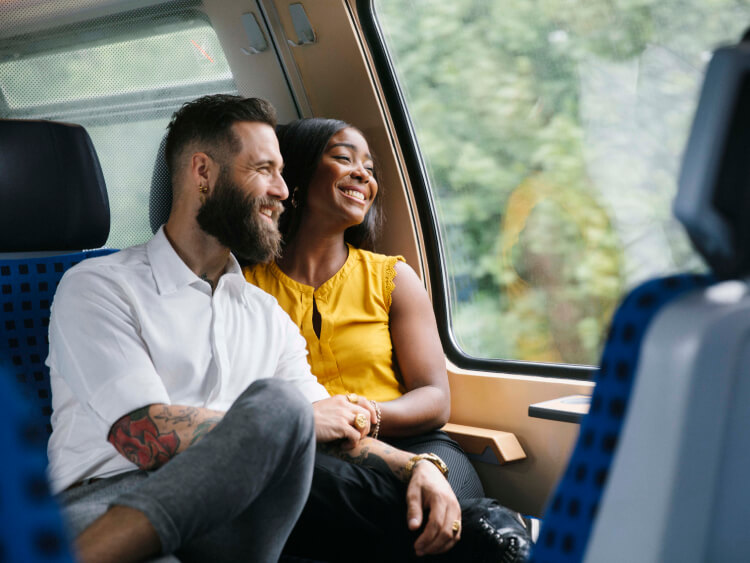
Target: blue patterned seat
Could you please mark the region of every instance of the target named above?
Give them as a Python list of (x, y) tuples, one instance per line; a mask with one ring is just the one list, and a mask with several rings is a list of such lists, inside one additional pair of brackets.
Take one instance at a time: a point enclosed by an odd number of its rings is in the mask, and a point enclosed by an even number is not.
[(49, 421), (51, 413), (51, 399), (48, 367), (44, 364), (48, 351), (48, 328), (51, 303), (59, 281), (66, 270), (82, 260), (94, 256), (109, 253), (113, 250), (102, 249), (94, 251), (88, 251), (45, 257), (0, 259), (0, 324), (2, 331), (0, 341), (0, 364), (6, 367), (6, 375), (19, 385), (22, 395), (29, 405), (33, 405), (32, 414), (47, 436), (51, 431)]
[(99, 162), (87, 132), (81, 126), (43, 121), (0, 120), (0, 223), (0, 418), (0, 439), (4, 445), (3, 462), (0, 466), (0, 511), (3, 525), (0, 540), (0, 561), (72, 561), (57, 505), (49, 492), (46, 477), (46, 443), (50, 431), (51, 399), (48, 370), (45, 363), (48, 352), (48, 329), (50, 308), (59, 280), (68, 268), (86, 258), (113, 251), (104, 249), (89, 251), (80, 250), (100, 247), (107, 240), (110, 220), (108, 200)]
[(712, 276), (685, 274), (648, 281), (636, 288), (625, 298), (614, 316), (597, 375), (589, 413), (582, 421), (579, 436), (568, 465), (544, 516), (544, 520), (532, 560), (539, 563), (570, 563), (582, 560), (621, 430), (630, 398), (644, 336), (653, 318), (665, 305), (689, 291), (707, 286), (715, 281)]
[(60, 516), (59, 508), (49, 492), (46, 477), (46, 433), (40, 432), (37, 418), (30, 413), (4, 369), (0, 367), (0, 440), (3, 445), (3, 462), (0, 467), (0, 560), (25, 563), (46, 562), (54, 563), (73, 562)]

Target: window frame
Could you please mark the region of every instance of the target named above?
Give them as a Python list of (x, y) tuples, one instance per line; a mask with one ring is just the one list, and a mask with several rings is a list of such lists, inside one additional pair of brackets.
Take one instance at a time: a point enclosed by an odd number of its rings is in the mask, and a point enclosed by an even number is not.
[(423, 243), (429, 273), (433, 307), (436, 315), (439, 334), (445, 355), (458, 368), (477, 371), (590, 381), (594, 378), (599, 366), (534, 362), (514, 360), (482, 358), (469, 355), (460, 348), (453, 332), (450, 303), (451, 295), (436, 210), (429, 179), (403, 93), (400, 87), (395, 69), (378, 22), (373, 0), (355, 0), (359, 22), (373, 61), (374, 69), (382, 86), (382, 94), (392, 120), (395, 135), (401, 149), (404, 163), (412, 188), (413, 195), (422, 230), (418, 235)]

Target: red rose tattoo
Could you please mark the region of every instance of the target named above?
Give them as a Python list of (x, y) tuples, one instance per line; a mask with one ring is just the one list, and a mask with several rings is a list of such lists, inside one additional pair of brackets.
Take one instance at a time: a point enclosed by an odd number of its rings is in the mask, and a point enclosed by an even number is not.
[(171, 459), (177, 452), (180, 441), (176, 431), (161, 433), (150, 416), (148, 406), (119, 419), (113, 426), (109, 435), (109, 440), (120, 453), (140, 468), (146, 470), (158, 468)]

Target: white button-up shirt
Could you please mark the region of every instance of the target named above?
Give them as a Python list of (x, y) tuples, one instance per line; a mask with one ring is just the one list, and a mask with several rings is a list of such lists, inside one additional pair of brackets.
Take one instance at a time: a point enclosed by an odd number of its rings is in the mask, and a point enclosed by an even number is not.
[(246, 282), (233, 255), (214, 292), (208, 283), (195, 275), (175, 252), (161, 228), (150, 242), (106, 256), (86, 260), (65, 273), (54, 298), (49, 328), (50, 348), (47, 364), (50, 368), (53, 412), (52, 421), (53, 432), (48, 443), (49, 475), (55, 493), (82, 479), (110, 476), (137, 468), (106, 441), (110, 429), (119, 418), (139, 408), (156, 403), (184, 405), (226, 411), (248, 385), (258, 379), (274, 377), (291, 381), (312, 403), (329, 395), (311, 374), (304, 339), (274, 298)]

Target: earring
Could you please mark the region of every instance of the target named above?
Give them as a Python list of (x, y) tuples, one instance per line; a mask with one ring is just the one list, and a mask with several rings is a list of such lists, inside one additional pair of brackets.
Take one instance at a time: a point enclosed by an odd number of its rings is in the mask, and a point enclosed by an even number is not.
[(198, 185), (198, 190), (200, 194), (200, 200), (201, 204), (205, 203), (206, 197), (205, 195), (208, 191), (208, 187), (203, 185), (202, 183)]
[(299, 203), (298, 199), (297, 198), (299, 192), (299, 188), (295, 187), (292, 192), (292, 195), (290, 201), (291, 205), (293, 208), (297, 208)]

